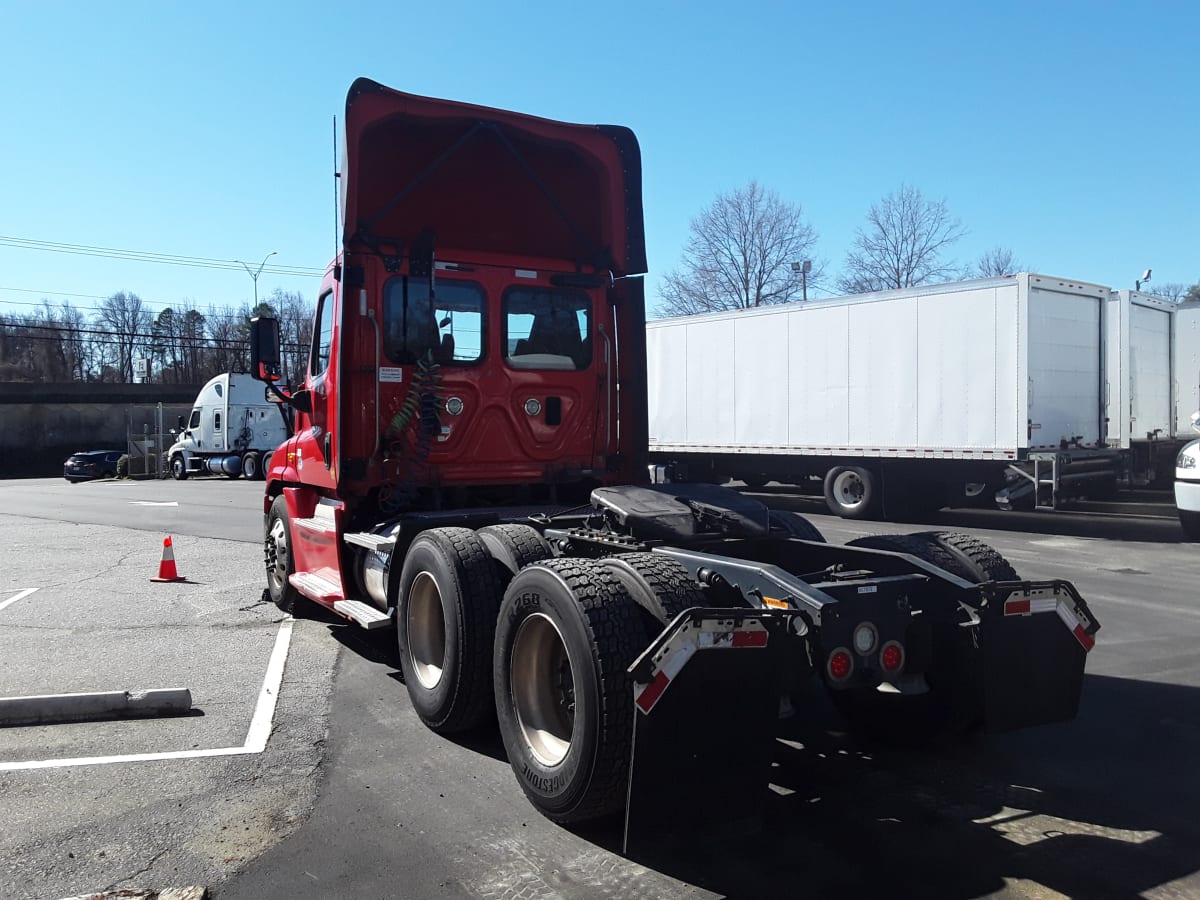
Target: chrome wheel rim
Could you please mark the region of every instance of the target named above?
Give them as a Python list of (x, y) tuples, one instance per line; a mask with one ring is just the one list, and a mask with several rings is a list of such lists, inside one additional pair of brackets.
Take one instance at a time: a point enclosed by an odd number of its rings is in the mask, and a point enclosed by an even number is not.
[(275, 518), (271, 524), (265, 544), (266, 565), (267, 573), (272, 585), (277, 591), (286, 585), (287, 573), (287, 527), (283, 519)]
[(441, 594), (435, 579), (429, 572), (421, 572), (416, 577), (408, 592), (406, 606), (407, 610), (408, 654), (412, 669), (419, 683), (426, 689), (434, 689), (442, 678), (445, 663), (446, 627)]
[(523, 737), (532, 755), (542, 764), (548, 767), (559, 765), (566, 757), (571, 747), (575, 712), (575, 689), (569, 654), (562, 636), (554, 622), (544, 614), (538, 613), (530, 616), (521, 623), (514, 641), (510, 665), (511, 688), (518, 723)]

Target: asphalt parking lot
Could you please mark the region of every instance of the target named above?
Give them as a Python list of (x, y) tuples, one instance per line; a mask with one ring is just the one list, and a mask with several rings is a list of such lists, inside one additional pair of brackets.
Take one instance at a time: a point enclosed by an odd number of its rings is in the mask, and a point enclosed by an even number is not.
[[(215, 883), (299, 822), (311, 806), (317, 782), (306, 777), (319, 766), (334, 647), (293, 637), (291, 619), (260, 599), (260, 549), (252, 544), (185, 536), (173, 537), (177, 568), (185, 583), (151, 583), (162, 558), (162, 535), (133, 529), (32, 520), (0, 515), (0, 697), (187, 687), (193, 698), (188, 715), (116, 721), (87, 721), (0, 728), (0, 859), (0, 895), (7, 897), (58, 897), (123, 886), (129, 881), (162, 885)], [(280, 702), (285, 657), (292, 686)]]

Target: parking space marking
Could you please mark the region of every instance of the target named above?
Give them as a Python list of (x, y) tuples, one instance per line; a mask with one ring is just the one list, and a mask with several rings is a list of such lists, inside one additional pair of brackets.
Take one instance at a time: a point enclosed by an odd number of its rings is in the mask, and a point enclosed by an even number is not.
[(31, 588), (27, 589), (19, 590), (15, 595), (0, 603), (0, 610), (4, 609), (10, 605), (30, 595), (38, 590), (38, 588)]
[(136, 500), (134, 501), (127, 501), (132, 505), (136, 505), (146, 507), (176, 507), (179, 505), (177, 501), (146, 501)]
[(262, 753), (269, 737), (295, 619), (289, 616), (281, 622), (245, 741), (242, 746), (209, 749), (120, 755), (16, 762), (0, 762), (0, 772), (148, 761), (197, 758)]

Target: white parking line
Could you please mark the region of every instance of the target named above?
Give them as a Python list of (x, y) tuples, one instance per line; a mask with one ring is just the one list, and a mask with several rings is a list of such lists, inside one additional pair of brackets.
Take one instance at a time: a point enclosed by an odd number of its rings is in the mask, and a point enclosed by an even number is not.
[(179, 505), (177, 501), (138, 501), (127, 501), (132, 505), (136, 505), (146, 507), (176, 507)]
[(110, 756), (14, 762), (0, 762), (0, 772), (133, 762), (210, 757), (260, 753), (264, 751), (270, 733), (294, 622), (289, 616), (281, 622), (245, 742), (242, 746), (199, 750), (177, 751)]
[(0, 603), (0, 611), (12, 604), (30, 595), (38, 590), (38, 588), (30, 588), (18, 591), (16, 595)]

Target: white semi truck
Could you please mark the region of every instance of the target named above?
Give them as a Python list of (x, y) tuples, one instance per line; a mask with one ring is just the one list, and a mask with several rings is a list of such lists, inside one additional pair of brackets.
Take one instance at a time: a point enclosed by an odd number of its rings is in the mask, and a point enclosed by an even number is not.
[(167, 465), (175, 480), (183, 480), (193, 474), (212, 474), (235, 478), (242, 475), (251, 480), (261, 480), (272, 451), (289, 436), (288, 421), (280, 404), (269, 400), (263, 386), (246, 373), (222, 373), (206, 383), (197, 396), (188, 420), (179, 420), (180, 437), (167, 451)]
[(848, 518), (907, 515), (974, 501), (1053, 508), (1069, 496), (1110, 493), (1117, 485), (1168, 477), (1179, 445), (1172, 435), (1175, 398), (1172, 383), (1173, 304), (1139, 293), (1034, 273), (1020, 274), (647, 323), (650, 449), (665, 478), (737, 479), (756, 487), (770, 480), (819, 486), (831, 511)]

